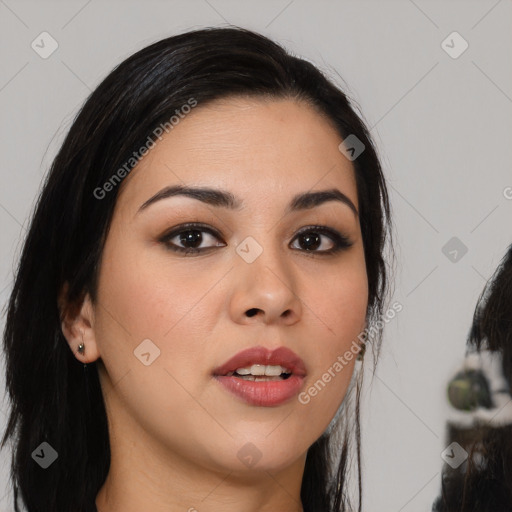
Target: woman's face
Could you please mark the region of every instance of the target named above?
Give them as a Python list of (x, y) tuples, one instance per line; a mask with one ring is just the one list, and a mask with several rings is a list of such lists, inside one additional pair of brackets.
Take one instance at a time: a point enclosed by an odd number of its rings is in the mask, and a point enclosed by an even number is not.
[[(102, 361), (99, 367), (112, 436), (132, 449), (143, 446), (145, 453), (166, 463), (189, 464), (222, 471), (279, 470), (304, 461), (305, 452), (326, 429), (345, 396), (356, 359), (344, 357), (364, 327), (368, 285), (359, 219), (349, 202), (358, 210), (357, 192), (353, 166), (337, 148), (342, 139), (329, 123), (309, 106), (291, 100), (231, 99), (196, 107), (148, 152), (122, 184), (102, 257), (93, 324), (94, 342)], [(239, 352), (254, 347), (288, 348), (304, 361), (305, 376), (292, 375), (295, 387), (282, 382), (252, 382), (236, 377), (218, 378), (214, 371)], [(161, 189), (178, 186), (216, 190), (200, 198), (177, 194), (148, 203)], [(337, 189), (342, 200), (292, 202), (297, 195)], [(219, 200), (220, 190), (238, 204), (234, 208)], [(243, 396), (231, 392), (221, 381), (234, 382)], [(179, 251), (186, 248), (201, 250), (190, 254)], [(187, 223), (201, 223), (197, 226), (178, 228)]]

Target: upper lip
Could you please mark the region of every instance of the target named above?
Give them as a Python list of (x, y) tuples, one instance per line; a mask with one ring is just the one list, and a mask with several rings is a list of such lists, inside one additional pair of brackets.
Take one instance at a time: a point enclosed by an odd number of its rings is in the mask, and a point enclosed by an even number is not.
[(237, 369), (252, 366), (253, 364), (268, 365), (279, 365), (288, 370), (295, 375), (302, 376), (306, 375), (305, 365), (302, 359), (290, 349), (283, 346), (271, 351), (263, 346), (257, 346), (241, 351), (213, 371), (213, 374), (217, 376), (223, 376), (230, 372), (234, 372)]

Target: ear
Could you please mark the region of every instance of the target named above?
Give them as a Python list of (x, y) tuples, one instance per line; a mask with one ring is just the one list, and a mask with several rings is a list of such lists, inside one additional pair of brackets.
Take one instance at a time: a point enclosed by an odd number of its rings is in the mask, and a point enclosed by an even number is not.
[[(96, 361), (100, 356), (100, 354), (96, 340), (96, 335), (94, 329), (94, 309), (88, 292), (80, 305), (69, 305), (66, 300), (68, 289), (67, 281), (62, 288), (58, 300), (61, 322), (61, 327), (63, 334), (67, 341), (69, 346), (77, 360), (83, 363), (90, 363)], [(79, 353), (79, 347), (83, 342), (84, 350)]]

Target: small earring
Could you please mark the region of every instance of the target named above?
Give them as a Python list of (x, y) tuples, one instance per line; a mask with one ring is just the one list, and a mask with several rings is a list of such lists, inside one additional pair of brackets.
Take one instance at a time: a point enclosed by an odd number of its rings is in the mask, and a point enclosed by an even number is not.
[(83, 355), (85, 351), (85, 345), (84, 343), (80, 343), (78, 347), (78, 352)]

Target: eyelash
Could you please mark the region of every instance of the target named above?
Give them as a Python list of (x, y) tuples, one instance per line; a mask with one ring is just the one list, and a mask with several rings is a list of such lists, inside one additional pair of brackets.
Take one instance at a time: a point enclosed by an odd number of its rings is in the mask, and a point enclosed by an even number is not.
[[(215, 248), (215, 246), (211, 246), (203, 249), (178, 247), (178, 245), (170, 243), (170, 240), (180, 234), (192, 231), (206, 232), (219, 239), (220, 235), (214, 230), (206, 225), (198, 223), (188, 223), (177, 227), (170, 232), (162, 236), (158, 241), (165, 245), (167, 249), (177, 253), (184, 253), (184, 255), (203, 253)], [(333, 249), (319, 251), (315, 250), (311, 251), (298, 249), (293, 249), (306, 253), (325, 255), (332, 255), (337, 253), (354, 245), (348, 238), (337, 231), (325, 226), (314, 225), (308, 226), (297, 233), (294, 240), (302, 235), (309, 233), (315, 233), (329, 237), (334, 244)], [(225, 246), (216, 246), (220, 248)]]

